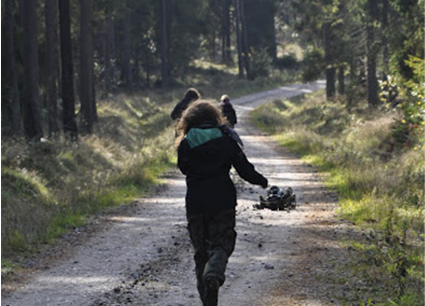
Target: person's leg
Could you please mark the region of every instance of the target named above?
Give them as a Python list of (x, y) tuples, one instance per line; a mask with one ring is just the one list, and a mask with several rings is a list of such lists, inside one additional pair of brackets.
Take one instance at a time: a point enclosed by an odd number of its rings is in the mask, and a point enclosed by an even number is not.
[(205, 265), (208, 260), (208, 255), (204, 248), (203, 250), (201, 250), (195, 251), (194, 260), (195, 258), (195, 270), (197, 281), (197, 287), (201, 300), (204, 301), (206, 290), (204, 278), (204, 271)]
[(208, 225), (207, 246), (209, 259), (205, 266), (204, 273), (205, 286), (206, 290), (205, 297), (205, 306), (217, 306), (218, 294), (219, 287), (225, 282), (225, 272), (228, 260), (234, 249), (236, 239), (235, 224), (235, 209), (225, 211), (208, 217)]
[(205, 228), (204, 215), (200, 214), (196, 215), (187, 216), (188, 224), (188, 228), (190, 236), (191, 242), (194, 248), (195, 271), (197, 279), (197, 288), (201, 299), (204, 303), (205, 293), (204, 270), (206, 262), (208, 261), (208, 256), (205, 239)]
[(215, 277), (219, 279), (220, 285), (224, 284), (225, 278), (225, 272), (228, 260), (234, 249), (236, 240), (235, 223), (235, 210), (231, 209), (208, 217), (208, 234), (206, 235), (207, 239), (207, 247), (209, 259), (205, 266), (204, 274), (204, 278)]

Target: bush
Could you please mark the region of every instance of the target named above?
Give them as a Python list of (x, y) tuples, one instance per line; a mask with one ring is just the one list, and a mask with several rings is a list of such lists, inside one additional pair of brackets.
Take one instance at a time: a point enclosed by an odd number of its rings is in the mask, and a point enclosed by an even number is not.
[(267, 49), (262, 49), (254, 50), (256, 49), (251, 49), (250, 57), (251, 63), (251, 74), (249, 78), (254, 79), (258, 77), (267, 77), (272, 69), (272, 66), (273, 60), (267, 51)]
[(289, 54), (287, 55), (282, 56), (284, 57), (278, 58), (276, 60), (275, 65), (279, 70), (290, 69), (298, 69), (300, 65), (297, 60), (295, 56), (295, 54)]
[[(349, 111), (344, 103), (338, 103), (338, 100), (328, 103), (323, 94), (320, 98), (310, 95), (301, 103), (274, 102), (257, 108), (252, 115), (264, 130), (273, 134), (280, 144), (289, 150), (300, 154), (305, 161), (328, 173), (326, 183), (328, 187), (339, 195), (339, 216), (349, 220), (371, 234), (360, 253), (353, 258), (355, 262), (354, 277), (361, 277), (363, 282), (368, 282), (376, 293), (373, 299), (390, 301), (390, 305), (423, 305), (424, 259), (423, 255), (425, 214), (424, 207), (425, 159), (422, 152), (406, 147), (401, 150), (394, 149), (393, 140), (395, 131), (389, 128), (393, 121), (393, 115), (377, 110), (373, 112), (364, 109), (361, 103), (352, 105)], [(279, 128), (268, 126), (279, 124)], [(339, 268), (347, 270), (347, 265)], [(402, 134), (403, 130), (399, 128), (398, 133)]]
[(399, 75), (388, 75), (385, 81), (380, 82), (381, 91), (380, 96), (381, 100), (388, 110), (400, 109), (402, 117), (396, 120), (392, 128), (394, 139), (400, 146), (413, 147), (417, 149), (422, 148), (424, 139), (424, 126), (425, 124), (423, 115), (425, 114), (425, 95), (423, 89), (423, 85), (425, 82), (425, 60), (412, 56), (406, 61), (406, 65), (412, 69), (413, 76), (410, 80), (405, 80)]
[(302, 63), (302, 78), (303, 82), (311, 82), (319, 79), (321, 75), (325, 68), (324, 59), (324, 54), (322, 50), (317, 48), (307, 50), (304, 56), (304, 59)]

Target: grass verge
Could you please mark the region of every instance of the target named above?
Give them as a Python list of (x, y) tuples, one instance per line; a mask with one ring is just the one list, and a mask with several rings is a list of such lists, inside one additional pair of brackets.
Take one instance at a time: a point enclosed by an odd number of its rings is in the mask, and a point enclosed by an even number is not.
[(99, 106), (99, 122), (93, 135), (79, 137), (79, 142), (70, 142), (64, 139), (58, 139), (29, 145), (23, 142), (9, 140), (2, 143), (2, 261), (13, 260), (19, 255), (34, 251), (40, 243), (50, 243), (57, 237), (70, 229), (83, 225), (86, 217), (116, 206), (133, 201), (136, 198), (147, 194), (158, 181), (158, 176), (176, 162), (173, 148), (174, 136), (172, 122), (168, 115), (169, 101), (161, 102), (160, 96), (154, 105), (148, 97), (119, 95), (113, 99), (102, 101)]
[(418, 306), (424, 304), (423, 288), (424, 282), (424, 180), (425, 164), (423, 152), (398, 145), (392, 136), (392, 125), (397, 114), (369, 109), (366, 104), (360, 103), (349, 107), (343, 98), (329, 103), (321, 92), (288, 100), (276, 100), (255, 110), (253, 116), (255, 123), (263, 130), (273, 135), (278, 143), (301, 156), (305, 162), (315, 166), (325, 175), (327, 187), (336, 192), (340, 198), (339, 216), (350, 221), (369, 233), (366, 239), (347, 242), (347, 246), (362, 255), (353, 257), (350, 265), (342, 268), (353, 270), (355, 277), (361, 277), (366, 287), (374, 289), (358, 292), (356, 301), (340, 301), (347, 305), (353, 302), (363, 305), (405, 305)]
[(95, 214), (132, 201), (136, 198), (148, 194), (157, 183), (160, 174), (174, 166), (176, 161), (174, 145), (174, 125), (169, 116), (172, 108), (181, 99), (187, 87), (197, 87), (205, 98), (218, 100), (223, 93), (227, 93), (233, 98), (246, 94), (277, 87), (289, 82), (289, 77), (275, 72), (268, 78), (259, 78), (254, 81), (238, 80), (236, 69), (221, 65), (199, 61), (195, 61), (184, 78), (175, 80), (175, 85), (172, 89), (165, 91), (154, 89), (132, 94), (115, 94), (98, 101), (99, 122), (95, 125), (93, 134), (80, 137), (78, 142), (72, 142), (60, 137), (45, 142), (29, 144), (20, 139), (2, 139), (1, 176), (2, 191), (1, 195), (2, 205), (2, 278), (15, 269), (20, 269), (20, 265), (24, 263), (26, 256), (37, 251), (42, 244), (50, 244), (63, 234), (84, 224)]

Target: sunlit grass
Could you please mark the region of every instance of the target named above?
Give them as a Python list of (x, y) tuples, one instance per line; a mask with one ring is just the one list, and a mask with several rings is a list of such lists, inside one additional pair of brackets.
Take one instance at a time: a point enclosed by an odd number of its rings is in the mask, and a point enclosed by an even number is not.
[[(264, 90), (273, 89), (287, 84), (296, 82), (298, 79), (297, 73), (293, 72), (274, 70), (271, 71), (269, 77), (259, 77), (251, 81), (246, 81), (246, 79), (239, 79), (237, 67), (233, 65), (229, 66), (215, 63), (204, 60), (199, 60), (193, 62), (190, 72), (187, 74), (185, 82), (194, 86), (200, 90), (202, 96), (206, 98), (218, 100), (224, 93), (229, 94), (231, 99)], [(201, 70), (205, 72), (201, 74), (197, 72)]]
[(15, 269), (16, 269), (16, 265), (12, 262), (6, 259), (2, 258), (1, 263), (1, 273), (2, 277), (9, 274), (10, 273)]
[[(339, 196), (339, 205), (338, 216), (349, 220), (363, 229), (370, 229), (375, 233), (367, 245), (359, 241), (356, 248), (360, 253), (354, 260), (353, 268), (372, 286), (381, 282), (382, 286), (378, 294), (368, 302), (381, 300), (377, 305), (423, 305), (423, 297), (420, 293), (424, 282), (424, 223), (425, 219), (424, 204), (425, 160), (422, 152), (396, 146), (392, 137), (391, 128), (396, 115), (369, 109), (361, 102), (357, 105), (348, 107), (343, 99), (327, 102), (322, 95), (315, 94), (296, 100), (274, 101), (255, 110), (253, 115), (255, 123), (266, 132), (271, 133), (277, 142), (289, 150), (296, 153), (307, 163), (316, 167), (325, 176), (325, 185)], [(361, 305), (367, 305), (368, 299), (364, 299)]]
[(187, 87), (195, 87), (200, 90), (204, 98), (218, 100), (223, 93), (229, 94), (232, 99), (242, 95), (280, 86), (293, 80), (293, 76), (275, 71), (267, 78), (260, 78), (253, 81), (238, 79), (236, 67), (199, 60), (193, 63), (184, 78), (176, 80), (175, 87), (168, 90), (152, 89), (130, 95), (122, 93), (110, 94), (105, 98), (97, 100), (99, 122), (94, 125), (94, 132), (90, 135), (80, 136), (78, 142), (72, 142), (62, 138), (30, 145), (20, 140), (2, 139), (2, 259), (6, 261), (17, 262), (20, 254), (36, 250), (39, 243), (49, 243), (66, 232), (85, 223), (92, 215), (132, 201), (136, 198), (149, 194), (154, 186), (159, 183), (161, 174), (176, 165), (175, 138), (175, 125), (169, 115), (173, 107), (182, 97)]
[(84, 224), (86, 216), (132, 201), (136, 198), (145, 195), (157, 181), (157, 177), (171, 166), (174, 141), (174, 134), (169, 112), (174, 101), (168, 100), (169, 94), (165, 96), (133, 96), (119, 95), (111, 99), (99, 103), (99, 123), (95, 127), (95, 132), (91, 135), (80, 137), (78, 142), (70, 142), (64, 139), (29, 146), (11, 142), (3, 142), (2, 171), (2, 256), (14, 256), (17, 252), (28, 251), (41, 241), (48, 242), (72, 228)]

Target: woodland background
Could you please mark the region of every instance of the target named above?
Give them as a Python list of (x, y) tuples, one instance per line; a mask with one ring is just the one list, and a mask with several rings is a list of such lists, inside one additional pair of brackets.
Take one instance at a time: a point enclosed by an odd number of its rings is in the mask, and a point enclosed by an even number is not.
[(324, 172), (331, 173), (330, 187), (341, 195), (341, 215), (374, 231), (371, 245), (355, 244), (356, 248), (375, 259), (377, 271), (373, 282), (379, 283), (390, 274), (391, 302), (397, 305), (414, 305), (422, 303), (423, 268), (424, 146), (424, 0), (145, 0), (80, 0), (2, 0), (2, 90), (1, 117), (2, 153), (2, 274), (24, 267), (27, 256), (66, 232), (91, 221), (94, 214), (129, 201), (147, 192), (156, 184), (158, 175), (175, 164), (173, 124), (168, 114), (188, 86), (199, 88), (204, 97), (217, 99), (224, 92), (234, 97), (295, 82), (310, 82), (322, 78), (326, 79), (326, 92), (293, 101), (275, 101), (255, 114), (256, 123)]

